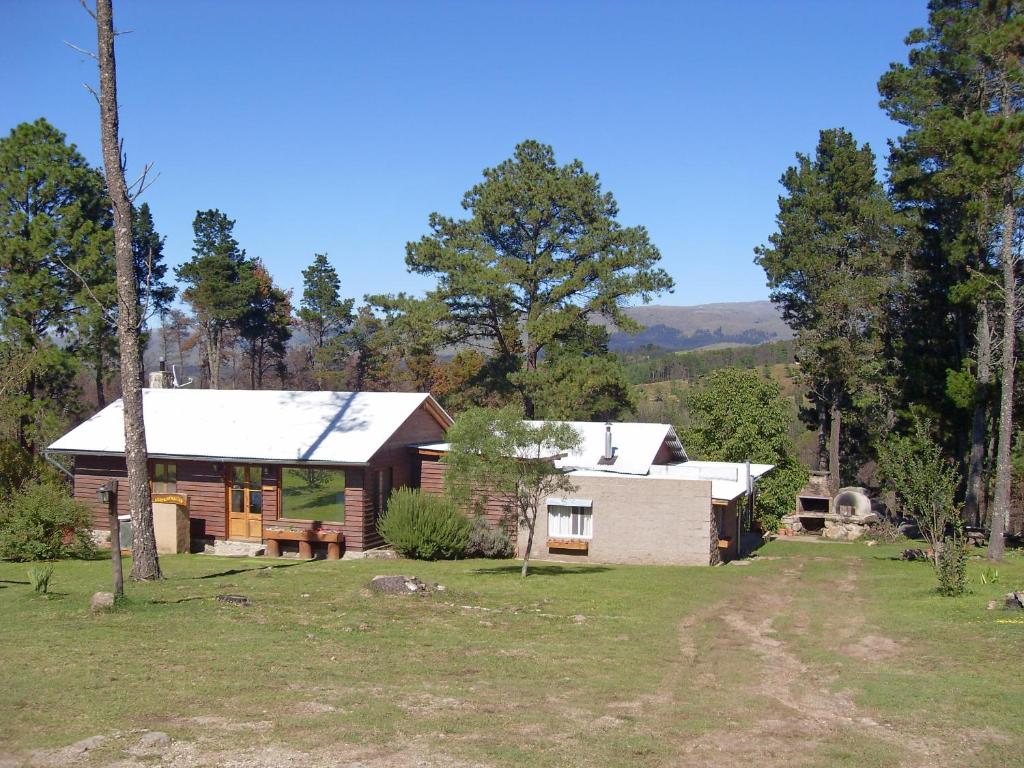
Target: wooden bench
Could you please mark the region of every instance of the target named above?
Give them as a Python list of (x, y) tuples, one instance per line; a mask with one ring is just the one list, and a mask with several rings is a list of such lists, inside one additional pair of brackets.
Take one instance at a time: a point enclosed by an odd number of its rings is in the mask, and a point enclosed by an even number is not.
[(327, 543), (327, 560), (338, 560), (341, 556), (341, 547), (344, 542), (344, 534), (340, 532), (313, 530), (264, 530), (263, 537), (266, 541), (268, 557), (280, 557), (280, 541), (298, 541), (300, 559), (312, 559), (312, 543)]

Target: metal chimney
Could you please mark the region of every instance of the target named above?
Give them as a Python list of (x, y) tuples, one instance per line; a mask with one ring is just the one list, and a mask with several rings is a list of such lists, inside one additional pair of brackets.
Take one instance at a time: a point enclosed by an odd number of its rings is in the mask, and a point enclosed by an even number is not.
[(603, 459), (606, 461), (610, 461), (613, 457), (612, 432), (612, 422), (606, 422), (605, 441)]

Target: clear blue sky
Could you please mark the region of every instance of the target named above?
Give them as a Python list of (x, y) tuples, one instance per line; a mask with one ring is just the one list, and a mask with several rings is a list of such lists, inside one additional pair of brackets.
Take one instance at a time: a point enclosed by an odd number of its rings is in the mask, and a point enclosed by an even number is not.
[[(172, 265), (191, 256), (191, 222), (196, 210), (217, 207), (236, 220), (236, 236), (251, 256), (260, 256), (283, 286), (296, 288), (314, 252), (327, 252), (339, 271), (345, 295), (422, 290), (431, 283), (404, 270), (405, 243), (425, 235), (430, 211), (458, 214), (461, 195), (526, 137), (551, 143), (560, 162), (578, 158), (617, 196), (623, 223), (647, 225), (678, 288), (658, 303), (686, 304), (767, 298), (763, 274), (752, 262), (752, 250), (773, 231), (779, 177), (798, 151), (812, 151), (820, 128), (844, 126), (884, 157), (886, 140), (899, 131), (879, 110), (875, 83), (891, 61), (905, 60), (904, 35), (927, 18), (924, 0), (692, 2), (263, 2), (259, 0), (114, 0), (117, 27), (134, 31), (118, 39), (121, 126), (131, 172), (152, 161), (161, 175), (147, 195)], [(6, 32), (0, 66), (8, 75), (0, 105), (0, 132), (43, 115), (68, 135), (94, 164), (99, 162), (97, 106), (80, 83), (97, 81), (93, 61), (63, 46), (63, 39), (94, 49), (96, 32), (76, 0), (0, 0)]]

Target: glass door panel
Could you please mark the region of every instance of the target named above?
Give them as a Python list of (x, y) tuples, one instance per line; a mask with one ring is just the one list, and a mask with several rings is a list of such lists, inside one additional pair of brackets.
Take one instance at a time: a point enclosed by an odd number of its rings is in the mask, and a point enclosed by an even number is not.
[(262, 489), (262, 467), (241, 465), (233, 465), (228, 475), (230, 486), (228, 490), (228, 538), (262, 539), (262, 529), (263, 494)]

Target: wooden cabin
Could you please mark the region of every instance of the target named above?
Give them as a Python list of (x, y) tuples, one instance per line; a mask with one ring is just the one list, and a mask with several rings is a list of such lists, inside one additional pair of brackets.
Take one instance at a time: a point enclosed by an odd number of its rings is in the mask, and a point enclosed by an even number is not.
[[(429, 394), (401, 393), (146, 389), (143, 394), (151, 481), (154, 498), (176, 500), (186, 505), (193, 546), (225, 540), (269, 545), (271, 551), (295, 541), (307, 556), (318, 543), (334, 544), (351, 556), (383, 544), (375, 526), (393, 488), (419, 485), (417, 444), (442, 439), (452, 419)], [(120, 490), (113, 500), (117, 514), (128, 515), (122, 403), (119, 399), (48, 447), (48, 453), (71, 457), (75, 497), (93, 509), (95, 529), (109, 530), (110, 510), (98, 497), (98, 487), (118, 479)]]

